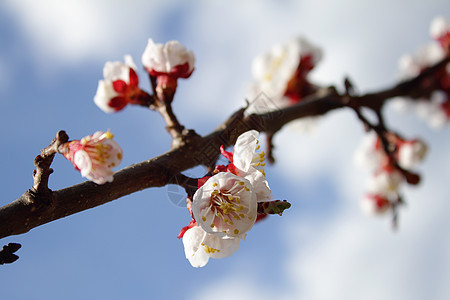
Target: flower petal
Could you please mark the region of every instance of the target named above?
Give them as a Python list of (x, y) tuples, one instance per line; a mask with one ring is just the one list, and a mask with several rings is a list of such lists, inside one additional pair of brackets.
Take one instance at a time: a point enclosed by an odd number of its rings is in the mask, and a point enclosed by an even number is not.
[(244, 133), (239, 136), (234, 147), (233, 160), (233, 164), (239, 169), (245, 172), (248, 172), (252, 161), (254, 157), (257, 145), (257, 140), (259, 133), (255, 130), (251, 130)]

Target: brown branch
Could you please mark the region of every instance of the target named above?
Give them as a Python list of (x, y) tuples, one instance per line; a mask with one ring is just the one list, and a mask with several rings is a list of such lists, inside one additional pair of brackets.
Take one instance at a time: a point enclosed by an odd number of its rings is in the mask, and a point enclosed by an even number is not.
[[(179, 145), (170, 151), (152, 159), (124, 168), (116, 173), (113, 182), (100, 185), (90, 182), (86, 182), (66, 188), (52, 192), (52, 203), (45, 204), (40, 201), (29, 201), (30, 197), (40, 197), (39, 193), (32, 196), (28, 190), (21, 197), (9, 204), (0, 208), (0, 238), (25, 233), (33, 228), (44, 224), (106, 203), (138, 191), (152, 187), (160, 187), (168, 184), (175, 175), (190, 168), (200, 165), (210, 166), (214, 165), (220, 153), (219, 146), (227, 147), (233, 145), (240, 134), (252, 129), (262, 132), (276, 132), (289, 122), (303, 117), (323, 115), (330, 111), (348, 106), (349, 99), (347, 95), (339, 95), (334, 88), (329, 88), (325, 93), (310, 95), (297, 105), (271, 112), (245, 117), (243, 113), (244, 109), (239, 110), (223, 124), (210, 134), (204, 137), (189, 133)], [(430, 68), (417, 77), (399, 84), (391, 88), (375, 93), (352, 97), (350, 101), (358, 101), (358, 105), (380, 109), (387, 99), (398, 96), (407, 96), (417, 92), (417, 84), (443, 67), (450, 61), (448, 57), (440, 63)]]
[(33, 173), (33, 179), (34, 183), (32, 189), (33, 192), (39, 194), (46, 194), (50, 191), (48, 187), (48, 180), (50, 175), (53, 171), (50, 167), (51, 164), (59, 146), (63, 143), (67, 142), (69, 138), (64, 131), (59, 131), (56, 136), (52, 141), (49, 146), (41, 150), (41, 154), (36, 157), (34, 161), (34, 165), (36, 166), (36, 170)]

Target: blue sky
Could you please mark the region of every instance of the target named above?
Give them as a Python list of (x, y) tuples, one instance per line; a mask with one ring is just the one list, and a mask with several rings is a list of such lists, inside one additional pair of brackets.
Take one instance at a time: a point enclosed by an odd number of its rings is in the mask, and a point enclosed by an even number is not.
[[(352, 164), (353, 153), (363, 135), (361, 126), (349, 111), (334, 112), (320, 120), (312, 133), (302, 133), (294, 126), (288, 126), (275, 138), (278, 163), (267, 170), (274, 197), (291, 200), (293, 207), (282, 217), (275, 216), (255, 226), (233, 257), (211, 261), (204, 269), (193, 269), (185, 258), (181, 241), (176, 239), (179, 229), (190, 221), (187, 211), (170, 200), (168, 187), (145, 190), (101, 206), (37, 228), (26, 234), (2, 239), (2, 245), (12, 242), (21, 243), (20, 260), (0, 269), (1, 299), (212, 299), (275, 299), (445, 299), (449, 298), (450, 252), (448, 180), (450, 142), (448, 127), (436, 132), (415, 117), (388, 110), (388, 123), (409, 137), (420, 136), (430, 145), (429, 155), (420, 170), (424, 177), (421, 187), (405, 189), (408, 205), (401, 213), (399, 232), (391, 232), (388, 219), (367, 217), (360, 212), (358, 202), (364, 191), (364, 181), (369, 175)], [(431, 19), (450, 11), (449, 1), (356, 1), (226, 1), (57, 1), (7, 0), (0, 3), (0, 134), (2, 141), (1, 206), (17, 198), (32, 185), (33, 158), (51, 141), (57, 131), (64, 128), (73, 140), (103, 129), (111, 129), (124, 151), (123, 167), (168, 151), (170, 142), (161, 118), (155, 113), (131, 106), (114, 115), (104, 114), (92, 101), (106, 60), (121, 60), (124, 54), (131, 54), (138, 66), (148, 38), (161, 43), (175, 38), (194, 51), (197, 59), (196, 69), (191, 78), (180, 83), (173, 108), (183, 124), (202, 133), (208, 133), (242, 104), (251, 75), (251, 58), (273, 46), (300, 34), (323, 48), (324, 58), (313, 75), (319, 83), (341, 85), (344, 75), (350, 75), (359, 91), (371, 91), (388, 85), (396, 80), (398, 58), (429, 42), (428, 31)], [(49, 187), (59, 189), (84, 181), (65, 158), (56, 157)], [(149, 89), (145, 74), (140, 72), (143, 87)], [(198, 174), (203, 171), (198, 168), (189, 173)]]

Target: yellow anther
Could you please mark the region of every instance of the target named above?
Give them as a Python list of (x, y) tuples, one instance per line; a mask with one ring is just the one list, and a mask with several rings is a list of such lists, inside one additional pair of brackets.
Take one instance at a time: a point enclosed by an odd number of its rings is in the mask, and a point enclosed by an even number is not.
[(228, 200), (230, 200), (230, 201), (234, 199), (232, 195), (228, 195)]
[(211, 228), (215, 228), (213, 227), (216, 225), (212, 224), (210, 226)]
[(241, 214), (238, 215), (242, 218), (246, 217), (245, 216), (245, 215), (241, 213)]
[(115, 136), (108, 130), (109, 131), (105, 132), (105, 136), (106, 138), (111, 139)]
[(211, 196), (214, 196), (219, 194), (219, 191), (217, 190), (213, 190), (215, 191), (211, 192)]
[(223, 214), (225, 214), (225, 215), (237, 210), (234, 206), (233, 204), (229, 203), (221, 203), (219, 208), (222, 210)]
[(265, 163), (261, 163), (260, 166), (264, 167), (266, 164)]
[(238, 197), (236, 197), (236, 201), (239, 205), (241, 202)]
[(241, 185), (245, 185), (245, 183), (241, 181), (239, 181), (238, 184)]
[(206, 221), (206, 217), (204, 216), (202, 216), (202, 220), (205, 222)]
[(117, 153), (117, 159), (121, 160), (122, 158), (122, 153)]
[(212, 185), (214, 187), (216, 187), (218, 185), (215, 181)]
[(245, 208), (241, 205), (238, 206), (238, 211), (240, 211), (244, 209)]
[(260, 162), (256, 163), (253, 165), (256, 167), (260, 165)]
[(220, 250), (212, 248), (208, 246), (203, 243), (201, 244), (204, 248), (204, 251), (209, 254), (217, 252), (220, 252)]
[[(244, 188), (246, 191), (250, 191), (250, 189), (248, 187), (244, 186)], [(265, 175), (264, 172), (263, 174)]]
[(256, 140), (256, 144), (259, 144), (259, 140)]
[(259, 150), (260, 149), (260, 145), (257, 145), (256, 150)]
[(235, 235), (239, 234), (239, 230), (237, 229), (235, 229), (234, 232), (234, 234), (237, 234)]

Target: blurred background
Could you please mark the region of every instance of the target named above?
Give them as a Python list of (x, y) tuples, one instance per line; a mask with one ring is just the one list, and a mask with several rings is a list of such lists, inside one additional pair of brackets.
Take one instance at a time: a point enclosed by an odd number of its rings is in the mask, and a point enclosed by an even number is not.
[[(366, 217), (358, 207), (369, 173), (354, 166), (352, 156), (364, 133), (353, 113), (344, 109), (322, 117), (312, 132), (304, 133), (289, 125), (275, 137), (277, 163), (266, 170), (274, 197), (288, 200), (294, 205), (281, 217), (273, 216), (256, 225), (232, 257), (210, 261), (205, 268), (194, 269), (185, 258), (182, 242), (176, 238), (179, 230), (190, 221), (186, 208), (179, 205), (184, 196), (173, 186), (142, 191), (90, 210), (36, 228), (26, 234), (2, 239), (1, 246), (11, 242), (22, 243), (18, 262), (0, 267), (0, 299), (385, 299), (450, 299), (450, 237), (449, 200), (450, 148), (449, 127), (435, 132), (413, 114), (406, 115), (387, 109), (388, 125), (409, 138), (422, 137), (431, 148), (420, 170), (423, 177), (421, 186), (403, 189), (407, 205), (401, 210), (399, 231), (392, 232), (389, 218)], [(242, 105), (251, 76), (251, 62), (256, 55), (301, 34), (323, 49), (325, 56), (312, 74), (316, 82), (342, 88), (344, 76), (349, 76), (359, 92), (373, 91), (392, 85), (398, 78), (398, 58), (429, 42), (429, 24), (436, 15), (450, 16), (449, 0), (420, 1), (416, 0), (231, 1), (135, 1), (79, 0), (61, 1), (5, 0), (0, 2), (0, 136), (1, 142), (0, 205), (6, 205), (32, 186), (33, 159), (51, 140), (58, 130), (64, 129), (74, 140), (101, 130), (111, 129), (125, 153), (121, 168), (161, 154), (169, 149), (170, 140), (159, 114), (136, 107), (128, 107), (118, 114), (107, 115), (95, 106), (93, 98), (105, 61), (123, 60), (123, 54), (131, 54), (139, 68), (142, 88), (151, 89), (139, 59), (150, 37), (160, 44), (173, 39), (179, 40), (196, 54), (196, 68), (190, 79), (180, 81), (173, 108), (182, 123), (202, 134), (208, 133)], [(69, 162), (56, 156), (49, 187), (55, 190), (85, 181)], [(200, 176), (204, 170), (200, 167), (187, 173)]]

